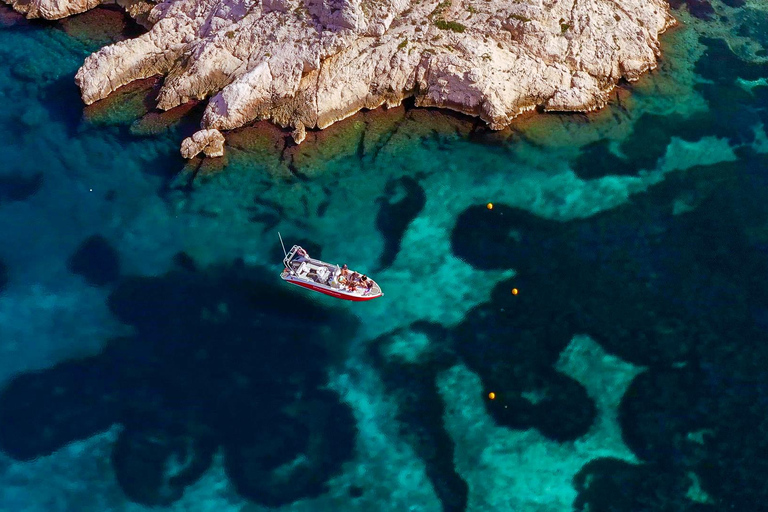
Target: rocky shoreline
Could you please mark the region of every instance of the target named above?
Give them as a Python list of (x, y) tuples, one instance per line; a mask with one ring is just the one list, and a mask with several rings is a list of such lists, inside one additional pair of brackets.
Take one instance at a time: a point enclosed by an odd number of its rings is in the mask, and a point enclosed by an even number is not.
[[(186, 159), (205, 149), (208, 156), (222, 155), (222, 132), (265, 119), (293, 130), (293, 139), (300, 144), (308, 129), (322, 129), (363, 109), (399, 105), (405, 98), (414, 97), (416, 105), (446, 108), (482, 118), (494, 131), (506, 127), (520, 113), (539, 107), (551, 111), (590, 111), (603, 107), (619, 79), (634, 80), (657, 64), (660, 34), (675, 23), (665, 0), (414, 0), (169, 0), (156, 4), (144, 0), (122, 1), (117, 3), (149, 29), (144, 35), (104, 47), (87, 58), (75, 77), (85, 103), (92, 104), (132, 81), (159, 75), (165, 77), (158, 99), (158, 108), (164, 111), (194, 100), (209, 98), (198, 134), (184, 141), (182, 152)], [(88, 10), (99, 4), (98, 0), (4, 0), (30, 18), (58, 19)]]

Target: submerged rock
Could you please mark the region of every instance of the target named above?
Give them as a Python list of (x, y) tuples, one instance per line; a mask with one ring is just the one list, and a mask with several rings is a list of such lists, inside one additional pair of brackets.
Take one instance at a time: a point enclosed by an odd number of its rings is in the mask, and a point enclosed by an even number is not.
[(43, 174), (39, 172), (33, 175), (17, 174), (0, 174), (0, 203), (6, 202), (23, 201), (29, 198), (39, 191), (43, 183)]
[(4, 289), (8, 281), (8, 273), (6, 265), (1, 261), (0, 262), (0, 292)]
[(104, 286), (117, 280), (120, 276), (120, 263), (118, 253), (102, 235), (93, 235), (82, 242), (75, 252), (68, 258), (68, 267), (71, 272), (83, 276), (88, 284), (95, 286)]
[[(483, 118), (493, 130), (504, 128), (516, 115), (539, 106), (547, 110), (584, 111), (602, 107), (619, 78), (633, 80), (655, 66), (659, 50), (658, 35), (674, 23), (665, 0), (575, 1), (529, 0), (511, 3), (500, 0), (384, 0), (337, 0), (326, 2), (311, 0), (167, 0), (152, 7), (146, 22), (152, 29), (139, 37), (109, 45), (87, 58), (75, 78), (86, 104), (91, 104), (131, 81), (158, 75), (167, 77), (158, 98), (159, 109), (167, 110), (193, 99), (210, 98), (201, 127), (228, 131), (258, 119), (270, 119), (281, 126), (295, 128), (295, 140), (301, 140), (302, 128), (323, 128), (364, 108), (398, 105), (405, 97), (415, 97), (417, 106), (440, 106)], [(93, 0), (34, 0), (27, 2), (4, 0), (31, 17), (57, 18), (93, 7)]]

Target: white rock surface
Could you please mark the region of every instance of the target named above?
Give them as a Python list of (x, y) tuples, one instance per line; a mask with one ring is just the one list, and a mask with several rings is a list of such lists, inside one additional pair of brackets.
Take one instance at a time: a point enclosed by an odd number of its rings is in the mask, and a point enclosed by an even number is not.
[(26, 17), (31, 19), (38, 18), (43, 18), (52, 20), (64, 18), (74, 14), (81, 13), (94, 8), (103, 3), (102, 0), (2, 0), (11, 6), (16, 10), (26, 15)]
[[(193, 99), (210, 98), (201, 128), (234, 129), (257, 119), (270, 119), (282, 126), (295, 128), (296, 140), (301, 139), (302, 128), (323, 128), (364, 108), (399, 104), (405, 97), (415, 96), (417, 105), (443, 107), (481, 117), (493, 129), (501, 129), (522, 112), (540, 106), (547, 110), (584, 111), (602, 107), (619, 78), (634, 80), (657, 63), (660, 33), (674, 23), (666, 0), (332, 0), (164, 0), (149, 11), (148, 22), (152, 27), (145, 35), (105, 47), (88, 58), (75, 77), (87, 105), (134, 80), (161, 74), (167, 77), (159, 96), (159, 108), (168, 109)], [(30, 16), (58, 17), (92, 7), (97, 0), (7, 0)]]
[(184, 139), (181, 146), (181, 153), (184, 158), (189, 159), (194, 157), (202, 152), (209, 157), (219, 157), (224, 155), (224, 143), (225, 139), (221, 132), (215, 129), (205, 129), (196, 132), (191, 136)]

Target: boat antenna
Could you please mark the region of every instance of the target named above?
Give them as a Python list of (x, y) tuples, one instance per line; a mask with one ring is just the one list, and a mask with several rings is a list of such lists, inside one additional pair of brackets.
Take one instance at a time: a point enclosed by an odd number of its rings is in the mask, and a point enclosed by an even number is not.
[(284, 244), (282, 238), (280, 234), (280, 232), (278, 232), (278, 237), (279, 235), (281, 245), (284, 252), (284, 254), (287, 258), (287, 252), (286, 252)]

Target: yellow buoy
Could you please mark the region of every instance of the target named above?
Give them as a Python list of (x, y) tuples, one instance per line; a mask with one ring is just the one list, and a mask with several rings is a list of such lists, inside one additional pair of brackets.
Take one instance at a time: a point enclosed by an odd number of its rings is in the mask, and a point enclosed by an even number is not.
[(511, 291), (511, 292), (513, 295), (517, 295), (519, 292), (517, 288), (513, 288)]
[(493, 203), (489, 203), (491, 202), (487, 203), (487, 208), (488, 210), (492, 210), (493, 208)]
[(493, 392), (491, 392), (488, 394), (488, 398), (491, 400), (494, 400), (496, 396), (497, 395)]

